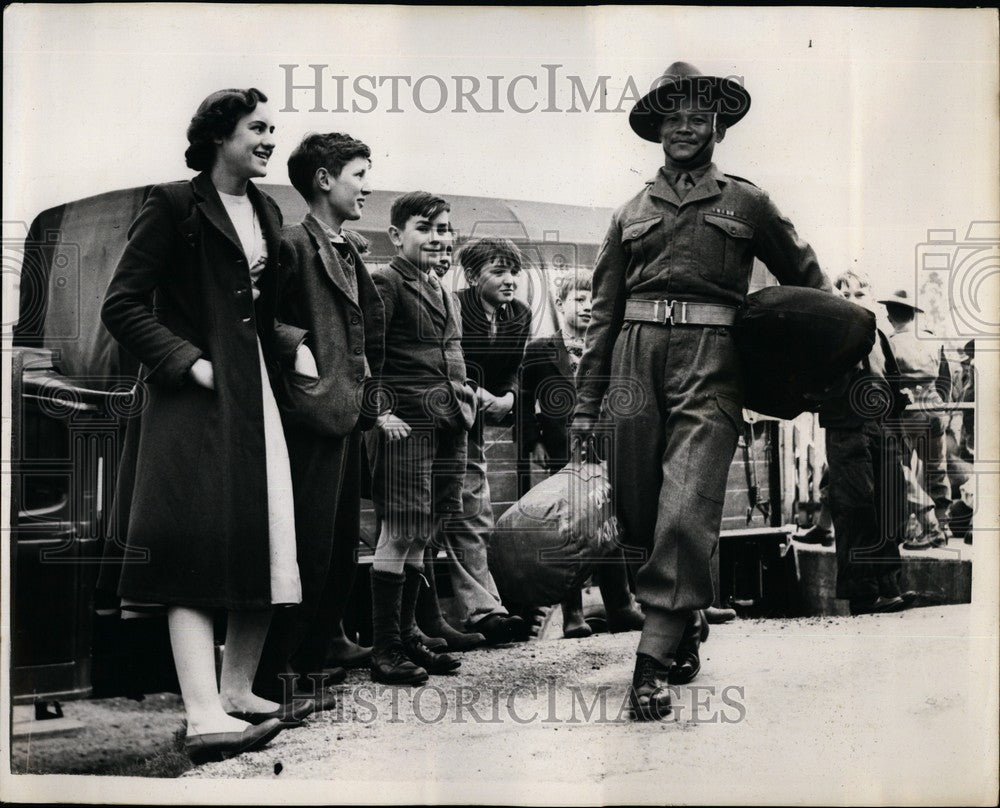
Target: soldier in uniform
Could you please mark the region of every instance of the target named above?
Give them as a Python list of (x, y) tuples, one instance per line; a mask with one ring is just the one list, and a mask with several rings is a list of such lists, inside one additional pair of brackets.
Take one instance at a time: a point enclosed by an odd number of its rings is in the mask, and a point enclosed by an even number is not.
[(912, 401), (922, 405), (919, 409), (905, 411), (900, 426), (907, 453), (906, 462), (915, 451), (923, 470), (918, 483), (934, 502), (933, 512), (923, 511), (917, 515), (922, 531), (920, 536), (903, 544), (908, 549), (919, 550), (946, 545), (951, 535), (948, 525), (951, 489), (947, 475), (946, 428), (947, 416), (939, 409), (951, 396), (951, 369), (942, 345), (932, 332), (915, 326), (915, 314), (924, 312), (914, 302), (906, 290), (899, 290), (878, 302), (885, 306), (888, 319), (893, 328), (889, 340), (898, 363), (903, 387)]
[[(701, 613), (714, 599), (710, 565), (718, 544), (727, 476), (741, 426), (742, 391), (741, 372), (731, 327), (748, 288), (754, 257), (761, 259), (781, 283), (831, 290), (812, 249), (800, 239), (790, 221), (779, 212), (766, 193), (744, 179), (720, 173), (712, 161), (714, 147), (749, 110), (750, 96), (737, 80), (705, 76), (688, 63), (671, 64), (654, 89), (637, 103), (629, 115), (631, 128), (642, 138), (663, 145), (665, 163), (637, 195), (616, 211), (594, 270), (592, 317), (577, 378), (578, 397), (573, 424), (575, 440), (596, 433), (606, 392), (614, 429), (610, 451), (617, 511), (628, 544), (646, 548), (645, 561), (637, 573), (637, 594), (646, 615), (629, 695), (635, 719), (658, 719), (671, 711), (668, 684), (690, 681), (699, 670), (698, 641), (705, 636)], [(631, 385), (633, 396), (614, 396), (618, 385)]]

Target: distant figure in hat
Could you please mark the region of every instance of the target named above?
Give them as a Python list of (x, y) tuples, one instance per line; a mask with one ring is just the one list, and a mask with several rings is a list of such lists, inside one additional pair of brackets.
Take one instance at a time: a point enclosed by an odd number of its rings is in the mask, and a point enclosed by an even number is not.
[[(764, 192), (746, 180), (721, 173), (712, 162), (714, 147), (749, 110), (750, 96), (737, 80), (703, 75), (689, 63), (676, 62), (668, 68), (655, 89), (640, 100), (630, 113), (630, 126), (641, 138), (662, 145), (665, 163), (640, 192), (615, 212), (593, 274), (592, 316), (576, 380), (578, 395), (572, 428), (577, 440), (601, 433), (602, 402), (608, 392), (606, 417), (614, 426), (612, 469), (617, 513), (629, 544), (646, 549), (646, 560), (637, 573), (637, 596), (646, 615), (629, 695), (633, 715), (640, 720), (656, 719), (671, 711), (668, 685), (690, 682), (700, 670), (699, 645), (709, 630), (702, 611), (713, 603), (712, 560), (718, 545), (728, 471), (742, 426), (742, 373), (730, 327), (747, 292), (754, 258), (760, 258), (781, 283), (832, 290), (814, 254)], [(631, 395), (617, 395), (625, 385)]]
[[(948, 469), (954, 500), (949, 511), (949, 527), (955, 538), (963, 538), (965, 543), (971, 544), (973, 540), (973, 527), (972, 520), (975, 489), (967, 484), (974, 476), (975, 450), (975, 409), (962, 409), (958, 415), (958, 436), (954, 437), (953, 430), (949, 428), (949, 452)], [(975, 340), (969, 340), (961, 350), (960, 369), (953, 390), (953, 400), (961, 404), (973, 405), (975, 401)]]
[(930, 331), (915, 328), (915, 313), (923, 313), (906, 290), (899, 290), (877, 302), (885, 306), (888, 318), (894, 332), (889, 339), (900, 369), (901, 385), (913, 401), (922, 405), (921, 409), (907, 411), (902, 418), (902, 435), (907, 452), (906, 461), (915, 452), (922, 470), (914, 477), (934, 502), (933, 514), (928, 509), (917, 514), (923, 533), (916, 539), (903, 544), (908, 549), (925, 549), (946, 544), (950, 534), (948, 527), (948, 511), (951, 503), (950, 486), (947, 478), (945, 430), (947, 419), (943, 411), (930, 409), (950, 399), (951, 377), (950, 366), (942, 345)]

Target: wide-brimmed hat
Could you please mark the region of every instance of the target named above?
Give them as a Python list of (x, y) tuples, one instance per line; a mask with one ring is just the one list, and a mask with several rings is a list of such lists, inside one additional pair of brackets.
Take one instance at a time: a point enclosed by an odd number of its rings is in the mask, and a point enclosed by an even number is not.
[(736, 79), (704, 75), (691, 64), (684, 62), (675, 62), (668, 67), (657, 81), (657, 86), (636, 103), (630, 114), (629, 122), (631, 127), (641, 138), (654, 142), (660, 142), (660, 125), (665, 114), (677, 110), (682, 102), (690, 102), (693, 108), (715, 113), (718, 122), (728, 127), (733, 125), (743, 118), (749, 109), (751, 101), (749, 94)]
[(889, 297), (876, 301), (881, 304), (895, 304), (910, 308), (919, 313), (924, 313), (924, 310), (918, 307), (905, 289), (894, 291)]

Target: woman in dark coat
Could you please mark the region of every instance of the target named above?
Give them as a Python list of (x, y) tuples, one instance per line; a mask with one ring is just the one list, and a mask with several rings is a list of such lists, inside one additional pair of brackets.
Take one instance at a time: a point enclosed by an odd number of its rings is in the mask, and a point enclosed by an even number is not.
[[(201, 104), (188, 129), (187, 166), (203, 172), (192, 180), (155, 186), (129, 231), (129, 240), (106, 295), (102, 316), (108, 331), (144, 365), (145, 409), (129, 426), (124, 455), (134, 457), (134, 473), (119, 481), (117, 512), (126, 546), (118, 587), (124, 608), (139, 609), (144, 604), (165, 604), (175, 664), (187, 715), (188, 748), (193, 756), (255, 748), (273, 737), (276, 720), (286, 720), (303, 705), (280, 705), (255, 696), (250, 689), (274, 605), (300, 602), (288, 457), (268, 376), (295, 361), (307, 367), (311, 358), (302, 342), (305, 332), (274, 324), (275, 295), (281, 219), (277, 205), (249, 181), (264, 176), (273, 147), (273, 127), (265, 96), (254, 88), (214, 92)], [(226, 608), (229, 618), (220, 687), (215, 684), (212, 612)]]

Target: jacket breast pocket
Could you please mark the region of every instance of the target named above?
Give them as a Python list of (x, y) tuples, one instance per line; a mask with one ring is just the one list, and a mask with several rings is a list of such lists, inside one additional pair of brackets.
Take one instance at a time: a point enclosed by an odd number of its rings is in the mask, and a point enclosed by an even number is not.
[(629, 259), (629, 268), (635, 271), (640, 271), (644, 267), (655, 261), (657, 255), (662, 252), (664, 245), (664, 228), (662, 216), (657, 215), (632, 221), (624, 224), (622, 228), (622, 247)]
[(752, 225), (741, 219), (714, 213), (703, 213), (704, 226), (700, 235), (701, 249), (700, 273), (706, 280), (723, 287), (745, 292), (752, 266), (753, 248), (755, 230)]

